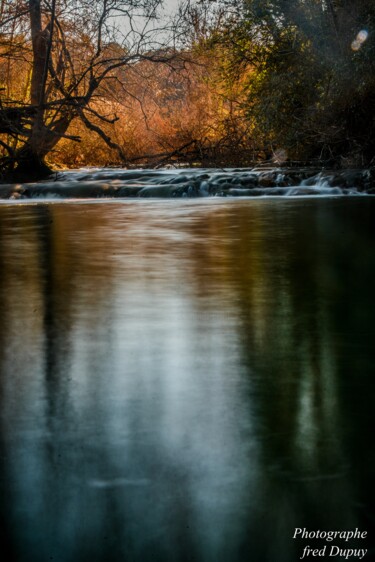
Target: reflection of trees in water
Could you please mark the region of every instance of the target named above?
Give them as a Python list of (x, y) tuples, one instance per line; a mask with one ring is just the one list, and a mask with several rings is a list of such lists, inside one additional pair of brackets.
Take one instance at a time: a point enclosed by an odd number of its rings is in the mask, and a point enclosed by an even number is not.
[[(251, 209), (238, 204), (229, 217), (226, 209), (210, 213), (190, 229), (201, 241), (191, 248), (196, 295), (203, 295), (206, 301), (203, 307), (237, 311), (244, 364), (248, 372), (250, 393), (255, 404), (262, 456), (264, 497), (273, 497), (272, 514), (260, 511), (259, 517), (265, 517), (273, 528), (277, 519), (281, 537), (288, 539), (291, 527), (311, 524), (371, 527), (369, 512), (363, 514), (359, 502), (369, 506), (374, 504), (368, 490), (369, 480), (359, 476), (370, 472), (366, 465), (374, 466), (368, 448), (368, 427), (372, 426), (372, 397), (359, 386), (368, 385), (371, 371), (373, 329), (372, 324), (371, 288), (374, 275), (374, 260), (369, 250), (367, 226), (371, 224), (368, 207), (334, 207), (327, 210), (324, 202), (307, 209), (288, 210), (288, 203), (276, 210), (254, 204)], [(358, 408), (359, 399), (363, 404), (363, 413)], [(324, 511), (319, 507), (324, 497)], [(363, 227), (358, 235), (358, 223)], [(211, 243), (201, 244), (202, 239)]]
[[(368, 452), (368, 429), (357, 417), (358, 411), (351, 412), (350, 405), (361, 397), (365, 399), (365, 417), (371, 417), (371, 398), (367, 400), (353, 378), (358, 377), (363, 385), (368, 385), (372, 346), (367, 331), (373, 336), (370, 279), (374, 277), (374, 259), (369, 254), (368, 240), (355, 233), (356, 222), (369, 221), (368, 210), (349, 209), (347, 214), (344, 207), (334, 212), (325, 210), (324, 204), (301, 210), (300, 217), (286, 205), (273, 214), (259, 205), (251, 209), (236, 206), (236, 226), (240, 235), (236, 241), (230, 234), (229, 227), (212, 215), (216, 228), (224, 233), (221, 247), (216, 252), (227, 256), (227, 292), (232, 294), (233, 305), (238, 309), (243, 355), (256, 404), (265, 474), (264, 485), (269, 490), (266, 494), (274, 497), (271, 519), (277, 518), (284, 537), (291, 535), (285, 527), (331, 524), (340, 526), (370, 525), (369, 518), (358, 515), (358, 501), (367, 503), (369, 479), (362, 483), (358, 475), (367, 473), (365, 456)], [(356, 349), (353, 344), (358, 338), (358, 329), (362, 336), (361, 346)], [(324, 510), (319, 508), (324, 497)], [(225, 240), (232, 240), (228, 248)]]
[[(62, 549), (66, 555), (81, 559), (107, 560), (108, 550), (144, 560), (182, 560), (196, 552), (230, 553), (237, 535), (236, 518), (232, 522), (214, 506), (228, 504), (233, 512), (242, 493), (241, 485), (246, 457), (238, 445), (234, 412), (224, 412), (226, 417), (221, 423), (224, 435), (217, 426), (223, 401), (219, 330), (213, 334), (207, 359), (213, 366), (208, 378), (217, 386), (215, 393), (210, 392), (209, 382), (201, 388), (211, 400), (208, 406), (186, 379), (190, 367), (198, 385), (210, 366), (189, 355), (189, 340), (193, 337), (196, 350), (203, 351), (195, 336), (201, 327), (189, 312), (189, 288), (179, 295), (187, 270), (179, 271), (181, 263), (189, 260), (182, 243), (169, 245), (156, 223), (144, 228), (142, 215), (118, 213), (94, 206), (68, 213), (58, 205), (49, 208), (29, 207), (20, 221), (19, 229), (10, 226), (7, 231), (5, 260), (10, 287), (17, 283), (17, 308), (4, 290), (13, 322), (30, 315), (29, 305), (37, 303), (34, 313), (37, 322), (32, 335), (29, 320), (23, 324), (18, 334), (11, 329), (6, 346), (11, 346), (19, 336), (30, 357), (22, 356), (7, 401), (18, 395), (21, 412), (6, 410), (8, 427), (3, 432), (12, 439), (9, 475), (15, 483), (12, 495), (7, 495), (4, 510), (16, 505), (20, 514), (13, 544), (21, 551), (46, 556)], [(13, 269), (20, 261), (25, 277), (15, 280)], [(180, 345), (180, 356), (171, 361), (172, 344)], [(134, 314), (138, 310), (148, 326), (138, 326)], [(23, 250), (22, 257), (15, 252), (10, 240)], [(129, 330), (128, 325), (139, 331), (139, 342)], [(176, 369), (183, 370), (182, 381), (173, 376)], [(190, 406), (198, 419), (189, 413), (190, 399), (198, 400)], [(172, 328), (168, 327), (168, 313), (173, 313)], [(21, 411), (30, 400), (32, 411)], [(181, 308), (187, 315), (184, 322), (179, 315)], [(227, 474), (231, 468), (240, 480)], [(27, 437), (27, 427), (37, 432)], [(10, 367), (6, 365), (3, 372), (9, 377)], [(227, 451), (222, 449), (223, 442), (227, 442)], [(24, 227), (29, 220), (30, 232)], [(113, 227), (109, 222), (121, 221)]]
[[(71, 414), (73, 389), (70, 371), (72, 361), (74, 314), (77, 294), (76, 287), (82, 271), (86, 271), (87, 279), (95, 278), (95, 268), (92, 264), (89, 244), (83, 254), (75, 252), (74, 231), (78, 227), (67, 213), (59, 212), (59, 207), (39, 205), (25, 208), (2, 208), (1, 251), (2, 272), (0, 283), (1, 313), (0, 317), (1, 351), (2, 440), (6, 445), (3, 458), (7, 460), (7, 482), (12, 483), (5, 494), (1, 512), (8, 513), (5, 533), (9, 540), (9, 554), (14, 549), (27, 552), (36, 548), (42, 557), (49, 536), (63, 537), (69, 528), (73, 536), (80, 514), (75, 511), (77, 503), (64, 476), (67, 467), (74, 458), (74, 426), (74, 418)], [(23, 534), (23, 542), (14, 537), (15, 527), (9, 528), (9, 512), (15, 506), (21, 511), (20, 529)], [(97, 304), (101, 293), (105, 300), (105, 292), (99, 289), (90, 296)], [(82, 220), (81, 228), (90, 229), (90, 220)], [(56, 513), (65, 515), (56, 518)]]
[[(365, 241), (353, 240), (346, 222), (347, 237), (332, 235), (342, 223), (328, 224), (336, 215), (315, 203), (298, 217), (298, 209), (280, 201), (278, 208), (257, 203), (193, 207), (182, 221), (177, 208), (153, 205), (77, 205), (29, 206), (24, 213), (8, 211), (0, 234), (3, 275), (0, 281), (2, 365), (3, 436), (14, 441), (7, 450), (7, 470), (15, 483), (7, 498), (28, 512), (25, 548), (49, 548), (45, 534), (55, 537), (54, 548), (60, 547), (81, 560), (104, 560), (109, 549), (147, 559), (184, 559), (185, 553), (220, 552), (223, 559), (241, 560), (259, 547), (259, 560), (292, 560), (291, 531), (296, 526), (359, 526), (353, 502), (364, 498), (367, 481), (360, 485), (355, 476), (362, 475), (371, 397), (365, 398), (360, 387), (351, 383), (359, 361), (358, 385), (368, 382), (371, 333), (368, 291), (361, 289), (361, 274), (373, 278), (373, 262), (359, 250), (353, 262), (347, 261), (348, 246), (365, 247)], [(363, 417), (354, 419), (347, 408), (352, 402), (357, 416), (362, 398)], [(28, 425), (40, 433), (28, 438), (25, 433)], [(213, 509), (215, 494), (227, 501)], [(31, 488), (41, 491), (30, 502), (27, 494)], [(44, 525), (32, 525), (32, 518), (42, 520)], [(361, 327), (361, 337), (353, 333)], [(222, 409), (228, 403), (233, 411)]]

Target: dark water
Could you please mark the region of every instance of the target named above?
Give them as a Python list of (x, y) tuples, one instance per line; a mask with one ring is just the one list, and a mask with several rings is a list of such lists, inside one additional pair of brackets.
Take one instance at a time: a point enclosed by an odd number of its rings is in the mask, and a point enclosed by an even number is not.
[(1, 548), (7, 561), (110, 562), (188, 561), (207, 562), (292, 562), (300, 559), (304, 545), (372, 549), (373, 540), (320, 542), (315, 539), (293, 539), (294, 529), (374, 531), (374, 373), (375, 199), (363, 197), (354, 199), (142, 201), (0, 205), (0, 445), (0, 507), (2, 527)]

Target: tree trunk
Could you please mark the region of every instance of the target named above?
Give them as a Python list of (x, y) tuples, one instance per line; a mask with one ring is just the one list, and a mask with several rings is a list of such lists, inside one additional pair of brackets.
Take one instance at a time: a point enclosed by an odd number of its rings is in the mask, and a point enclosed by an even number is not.
[[(50, 174), (51, 170), (45, 162), (45, 157), (62, 136), (58, 135), (60, 131), (64, 134), (70, 122), (59, 123), (51, 129), (46, 126), (44, 105), (45, 101), (45, 90), (47, 77), (48, 63), (51, 47), (54, 12), (50, 23), (43, 31), (42, 24), (41, 0), (28, 0), (29, 8), (33, 58), (30, 93), (30, 103), (36, 108), (32, 118), (30, 136), (26, 143), (16, 154), (17, 165), (15, 171), (16, 176), (34, 179), (45, 177)], [(55, 2), (52, 3), (53, 10)]]
[(52, 169), (45, 163), (44, 158), (37, 154), (27, 145), (26, 145), (16, 154), (17, 166), (12, 174), (13, 179), (21, 182), (32, 181), (48, 177), (52, 173)]
[(72, 119), (72, 115), (66, 114), (53, 124), (55, 125), (50, 128), (43, 123), (39, 129), (33, 128), (30, 140), (17, 152), (16, 156), (17, 166), (15, 170), (15, 175), (35, 179), (46, 177), (52, 173), (52, 169), (45, 163), (45, 157), (55, 146), (58, 142), (65, 134)]
[(43, 104), (44, 100), (44, 88), (45, 86), (43, 78), (47, 62), (46, 60), (47, 52), (48, 34), (46, 30), (42, 31), (42, 21), (40, 0), (29, 0), (30, 20), (33, 55), (33, 62), (31, 83), (30, 100), (32, 105), (38, 106)]

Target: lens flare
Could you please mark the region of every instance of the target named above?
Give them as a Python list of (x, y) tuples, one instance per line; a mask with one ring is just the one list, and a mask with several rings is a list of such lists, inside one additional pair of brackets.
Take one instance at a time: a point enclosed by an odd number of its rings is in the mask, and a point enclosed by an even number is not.
[(359, 32), (356, 37), (353, 41), (351, 45), (351, 47), (353, 51), (357, 51), (361, 48), (363, 44), (367, 39), (369, 34), (367, 30), (364, 29), (360, 31)]
[(277, 164), (281, 164), (285, 162), (288, 158), (288, 154), (286, 150), (282, 149), (276, 149), (273, 154), (272, 161)]
[(362, 43), (366, 41), (368, 37), (368, 31), (366, 30), (362, 30), (358, 33), (357, 37), (358, 41), (360, 41)]

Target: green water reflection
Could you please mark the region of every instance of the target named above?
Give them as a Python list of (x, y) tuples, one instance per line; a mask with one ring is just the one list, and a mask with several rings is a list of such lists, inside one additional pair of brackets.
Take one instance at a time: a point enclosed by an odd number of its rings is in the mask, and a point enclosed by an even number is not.
[[(0, 285), (1, 539), (10, 561), (34, 562), (129, 561), (280, 562), (298, 560), (307, 541), (292, 540), (295, 527), (330, 530), (359, 528), (372, 533), (375, 519), (373, 482), (374, 360), (375, 200), (367, 199), (230, 201), (220, 200), (0, 205)], [(350, 545), (371, 549), (371, 540)]]

